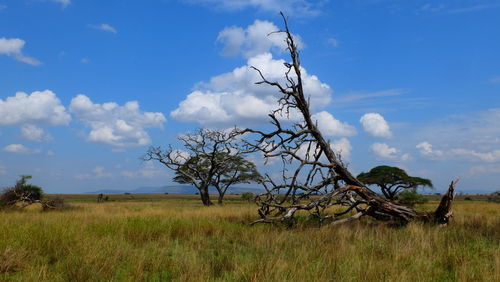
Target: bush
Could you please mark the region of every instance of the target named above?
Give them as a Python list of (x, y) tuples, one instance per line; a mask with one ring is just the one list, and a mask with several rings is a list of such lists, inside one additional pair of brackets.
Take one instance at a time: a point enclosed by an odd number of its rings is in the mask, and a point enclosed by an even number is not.
[(27, 180), (32, 178), (30, 175), (21, 175), (19, 180), (16, 183), (14, 187), (6, 188), (0, 196), (0, 206), (9, 206), (14, 205), (18, 202), (25, 201), (29, 202), (34, 201), (38, 201), (42, 199), (43, 195), (43, 191), (41, 187), (31, 184), (27, 184)]
[(498, 203), (500, 203), (500, 191), (498, 191), (491, 193), (488, 197), (488, 201)]
[(254, 200), (255, 196), (254, 193), (250, 192), (245, 192), (243, 193), (242, 193), (241, 197), (243, 200), (250, 201)]
[(401, 192), (398, 197), (398, 201), (399, 203), (407, 206), (412, 207), (417, 204), (423, 204), (425, 203), (429, 200), (422, 195), (417, 193), (416, 189), (411, 189)]
[(43, 202), (44, 211), (45, 210), (55, 209), (59, 210), (64, 209), (68, 207), (68, 205), (65, 200), (65, 199), (59, 196), (55, 196)]

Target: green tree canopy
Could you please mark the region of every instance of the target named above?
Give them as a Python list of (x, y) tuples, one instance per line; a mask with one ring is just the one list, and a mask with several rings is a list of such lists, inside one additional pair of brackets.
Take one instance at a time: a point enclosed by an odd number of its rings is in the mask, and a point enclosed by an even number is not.
[(195, 169), (198, 172), (193, 176), (197, 182), (206, 179), (210, 179), (210, 183), (207, 184), (216, 188), (219, 194), (218, 202), (221, 203), (224, 196), (230, 186), (235, 184), (248, 183), (255, 181), (259, 181), (261, 177), (257, 170), (256, 165), (239, 155), (233, 155), (228, 152), (218, 152), (214, 153), (199, 155), (191, 157), (176, 171), (176, 174), (173, 180), (178, 183), (185, 184), (193, 184), (193, 179), (189, 173)]
[(420, 186), (425, 187), (433, 187), (431, 180), (423, 178), (410, 176), (402, 169), (397, 167), (385, 166), (378, 166), (373, 168), (368, 172), (359, 174), (357, 178), (361, 181), (368, 185), (375, 185), (379, 186), (382, 192), (387, 199), (394, 200), (399, 193), (405, 189), (415, 189)]

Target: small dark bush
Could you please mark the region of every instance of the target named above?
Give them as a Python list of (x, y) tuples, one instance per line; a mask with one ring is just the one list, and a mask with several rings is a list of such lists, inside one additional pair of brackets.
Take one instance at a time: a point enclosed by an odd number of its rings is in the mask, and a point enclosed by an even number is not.
[(400, 193), (398, 197), (398, 201), (399, 203), (407, 206), (412, 207), (417, 204), (423, 204), (425, 203), (429, 200), (422, 195), (417, 193), (416, 189), (410, 189)]
[(488, 197), (488, 201), (498, 203), (500, 203), (500, 191), (498, 191), (491, 193)]
[(43, 202), (44, 210), (56, 209), (59, 210), (64, 209), (68, 207), (68, 205), (65, 200), (65, 199), (59, 196), (55, 196), (46, 200)]
[(467, 201), (472, 201), (472, 198), (470, 197), (465, 197), (464, 200)]
[(241, 197), (243, 200), (250, 201), (254, 200), (255, 196), (254, 193), (250, 192), (245, 192), (243, 193), (242, 193)]

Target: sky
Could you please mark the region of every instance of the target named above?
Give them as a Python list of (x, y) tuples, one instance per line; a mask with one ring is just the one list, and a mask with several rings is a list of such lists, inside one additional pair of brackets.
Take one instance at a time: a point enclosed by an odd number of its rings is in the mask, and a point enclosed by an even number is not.
[[(276, 106), (276, 93), (271, 89), (253, 84), (260, 78), (248, 67), (257, 66), (268, 78), (279, 79), (283, 73), (283, 60), (288, 60), (281, 35), (267, 35), (283, 26), (279, 10), (287, 15), (290, 27), (298, 42), (304, 74), (306, 96), (310, 96), (313, 115), (323, 133), (342, 154), (351, 171), (356, 174), (378, 165), (399, 166), (412, 175), (432, 179), (436, 192), (442, 192), (453, 178), (460, 177), (458, 192), (492, 192), (500, 189), (500, 31), (500, 2), (491, 0), (432, 1), (364, 0), (339, 1), (331, 0), (150, 0), (146, 1), (120, 0), (0, 0), (0, 187), (12, 185), (20, 174), (33, 175), (32, 182), (43, 187), (47, 193), (78, 193), (103, 189), (132, 189), (143, 186), (172, 185), (172, 173), (158, 164), (139, 160), (150, 146), (178, 145), (175, 136), (199, 128), (260, 127), (268, 124), (267, 113)], [(257, 162), (260, 170), (274, 169)]]

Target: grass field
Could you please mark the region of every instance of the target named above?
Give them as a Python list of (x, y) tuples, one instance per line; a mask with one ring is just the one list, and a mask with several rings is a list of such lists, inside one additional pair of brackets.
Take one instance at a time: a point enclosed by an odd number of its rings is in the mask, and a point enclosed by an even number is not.
[[(374, 223), (369, 220), (344, 225), (319, 227), (312, 223), (304, 222), (294, 229), (264, 225), (248, 226), (249, 222), (256, 218), (256, 205), (238, 200), (238, 196), (230, 196), (225, 206), (202, 207), (196, 195), (112, 195), (110, 202), (96, 204), (94, 195), (66, 195), (74, 208), (65, 211), (41, 212), (0, 211), (0, 281), (167, 281), (171, 280), (190, 281), (387, 281), (500, 281), (500, 204), (477, 201), (455, 201), (455, 218), (447, 228), (413, 223), (402, 229)], [(426, 208), (437, 205), (432, 201)]]

